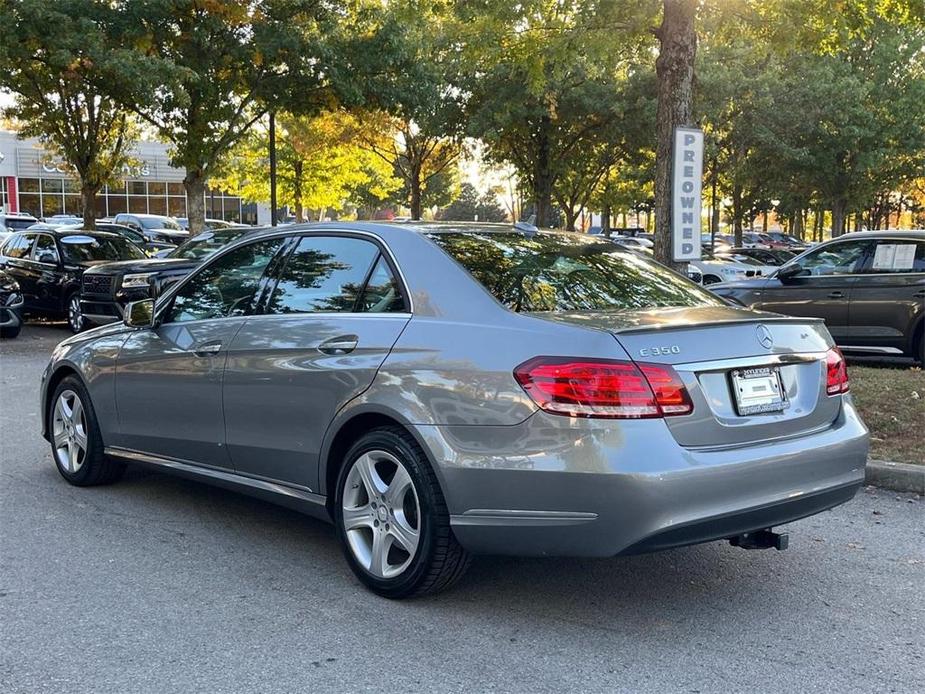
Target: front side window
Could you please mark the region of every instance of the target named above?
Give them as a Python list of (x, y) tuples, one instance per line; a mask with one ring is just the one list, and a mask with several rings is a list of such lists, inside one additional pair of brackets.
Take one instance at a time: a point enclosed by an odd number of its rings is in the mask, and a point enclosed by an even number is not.
[(517, 312), (632, 310), (665, 307), (724, 306), (719, 298), (665, 267), (631, 251), (621, 249), (607, 241), (593, 241), (583, 235), (539, 234), (531, 237), (516, 233), (467, 232), (463, 233), (436, 233), (428, 235), (505, 306)]
[[(267, 312), (278, 314), (330, 312), (355, 312), (364, 310), (360, 305), (361, 293), (371, 268), (379, 255), (378, 247), (373, 243), (360, 239), (348, 237), (332, 237), (308, 236), (301, 239), (298, 246), (290, 257), (267, 306)], [(377, 308), (386, 295), (371, 299), (370, 308)], [(382, 283), (388, 283), (381, 275), (376, 281)]]
[(174, 231), (182, 231), (182, 227), (177, 223), (171, 219), (166, 217), (155, 217), (153, 218), (143, 218), (141, 221), (141, 226), (146, 229), (152, 230), (163, 229)]
[(799, 276), (822, 276), (855, 274), (860, 268), (863, 260), (871, 244), (867, 241), (848, 241), (839, 243), (830, 244), (814, 250), (801, 257), (799, 261), (802, 270)]
[(257, 242), (242, 246), (226, 254), (197, 273), (179, 290), (166, 317), (166, 322), (181, 322), (247, 315), (254, 302), (261, 278), (270, 262), (283, 243), (283, 239), (276, 238)]
[(891, 239), (878, 241), (865, 272), (875, 274), (918, 273), (925, 272), (925, 242)]

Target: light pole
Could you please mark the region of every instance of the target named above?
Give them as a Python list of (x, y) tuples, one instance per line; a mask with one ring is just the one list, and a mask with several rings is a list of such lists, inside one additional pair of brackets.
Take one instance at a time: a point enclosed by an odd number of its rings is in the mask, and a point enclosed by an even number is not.
[(275, 121), (275, 111), (269, 111), (269, 154), (270, 176), (270, 195), (271, 217), (271, 226), (277, 226), (277, 202), (276, 179), (276, 144)]

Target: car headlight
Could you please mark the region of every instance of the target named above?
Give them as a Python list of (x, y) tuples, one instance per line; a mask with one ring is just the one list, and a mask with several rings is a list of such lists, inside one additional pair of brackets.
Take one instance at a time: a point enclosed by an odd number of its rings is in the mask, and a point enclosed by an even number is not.
[(135, 274), (127, 274), (123, 276), (121, 286), (125, 289), (148, 288), (150, 279), (155, 273), (137, 273)]

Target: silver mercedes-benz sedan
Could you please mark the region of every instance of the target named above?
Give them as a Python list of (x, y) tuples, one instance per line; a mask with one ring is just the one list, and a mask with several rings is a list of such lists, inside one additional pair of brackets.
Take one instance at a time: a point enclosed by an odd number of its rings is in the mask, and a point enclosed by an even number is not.
[(851, 400), (844, 361), (822, 321), (737, 309), (664, 267), (613, 244), (580, 235), (492, 225), (329, 223), (266, 230), (231, 243), (158, 299), (131, 303), (122, 324), (105, 326), (63, 341), (55, 350), (42, 380), (43, 431), (62, 477), (83, 487), (117, 480), (127, 463), (141, 464), (255, 495), (335, 522), (351, 570), (373, 591), (393, 599), (444, 589), (461, 576), (473, 553), (590, 556), (632, 554), (721, 539), (746, 548), (785, 547), (787, 538), (771, 528), (851, 500), (863, 479), (869, 436)]

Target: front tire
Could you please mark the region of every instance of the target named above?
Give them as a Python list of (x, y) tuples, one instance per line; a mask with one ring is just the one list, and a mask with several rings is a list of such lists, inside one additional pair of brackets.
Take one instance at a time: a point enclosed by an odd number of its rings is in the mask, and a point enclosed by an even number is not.
[(76, 376), (68, 376), (57, 385), (49, 404), (50, 409), (48, 419), (53, 459), (59, 472), (66, 481), (76, 486), (90, 486), (107, 484), (117, 481), (123, 474), (126, 465), (109, 459), (104, 453), (104, 447), (97, 419), (88, 394), (82, 382)]
[(67, 320), (68, 326), (72, 333), (76, 334), (81, 332), (86, 326), (86, 320), (83, 315), (81, 306), (79, 293), (75, 292), (68, 297), (66, 305)]
[(350, 567), (363, 584), (378, 595), (393, 599), (421, 596), (447, 589), (462, 576), (470, 562), (470, 555), (458, 543), (450, 527), (448, 510), (436, 476), (420, 446), (404, 429), (396, 426), (373, 429), (358, 440), (347, 453), (339, 475), (335, 500), (335, 519), (344, 554)]

